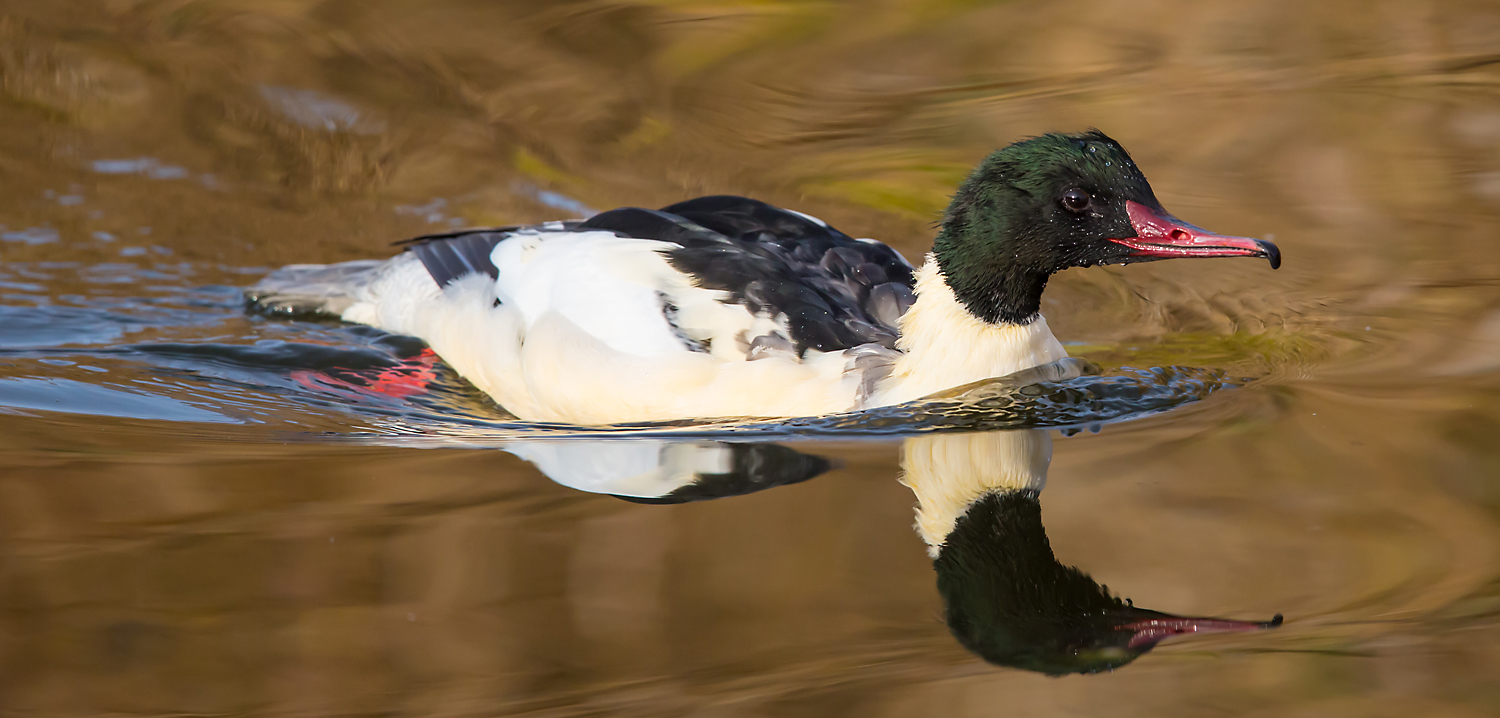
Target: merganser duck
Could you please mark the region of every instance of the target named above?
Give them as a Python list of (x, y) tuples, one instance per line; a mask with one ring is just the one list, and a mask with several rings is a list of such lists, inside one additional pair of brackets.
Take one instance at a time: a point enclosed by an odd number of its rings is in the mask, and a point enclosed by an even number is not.
[(597, 424), (706, 418), (807, 416), (903, 403), (949, 388), (1060, 360), (1067, 355), (1039, 311), (1048, 277), (1066, 268), (1188, 257), (1263, 257), (1279, 267), (1279, 249), (1264, 240), (1217, 235), (1168, 215), (1124, 147), (1098, 130), (1080, 134), (1049, 134), (1017, 142), (989, 155), (961, 185), (942, 219), (932, 250), (918, 269), (878, 240), (850, 238), (817, 218), (743, 197), (711, 195), (658, 209), (621, 208), (578, 220), (419, 237), (405, 242), (407, 251), (389, 260), (286, 266), (246, 292), (252, 305), (269, 314), (324, 314), (420, 338), (464, 377), (521, 420)]
[[(965, 648), (994, 664), (1050, 674), (1093, 673), (1124, 666), (1170, 637), (1189, 634), (1255, 631), (1281, 625), (1280, 614), (1265, 622), (1175, 615), (1137, 607), (1117, 597), (1080, 570), (1059, 563), (1052, 552), (1042, 521), (1039, 496), (1046, 482), (1052, 446), (1045, 430), (909, 436), (902, 445), (902, 483), (914, 492), (917, 502), (915, 529), (928, 546), (949, 629)], [(639, 440), (564, 440), (515, 442), (502, 448), (533, 463), (554, 482), (582, 491), (610, 495), (637, 503), (671, 504), (732, 497), (808, 480), (831, 468), (828, 460), (773, 443)]]

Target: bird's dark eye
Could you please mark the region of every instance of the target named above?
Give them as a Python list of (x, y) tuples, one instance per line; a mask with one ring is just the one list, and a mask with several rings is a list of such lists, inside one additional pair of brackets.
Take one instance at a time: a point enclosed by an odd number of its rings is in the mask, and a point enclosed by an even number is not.
[(1063, 193), (1061, 201), (1065, 208), (1076, 213), (1081, 213), (1087, 210), (1090, 206), (1092, 198), (1090, 194), (1080, 189), (1074, 188)]

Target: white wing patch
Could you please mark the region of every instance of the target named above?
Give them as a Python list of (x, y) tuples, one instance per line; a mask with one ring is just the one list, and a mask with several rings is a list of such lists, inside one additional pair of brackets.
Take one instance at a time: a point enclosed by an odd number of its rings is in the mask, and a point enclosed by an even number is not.
[(499, 270), (495, 293), (500, 302), (520, 311), (527, 329), (551, 314), (559, 315), (617, 351), (643, 357), (659, 356), (685, 350), (663, 313), (659, 294), (675, 273), (658, 252), (677, 245), (651, 240), (619, 237), (607, 231), (516, 234), (497, 245), (490, 258)]
[(608, 231), (542, 232), (518, 233), (497, 245), (490, 258), (499, 271), (495, 293), (500, 302), (520, 312), (528, 330), (552, 314), (563, 318), (615, 350), (643, 358), (706, 349), (718, 359), (743, 360), (753, 337), (774, 333), (789, 337), (784, 318), (750, 314), (742, 305), (724, 303), (727, 293), (695, 287), (691, 278), (673, 268), (662, 252), (679, 247), (675, 243), (618, 236)]

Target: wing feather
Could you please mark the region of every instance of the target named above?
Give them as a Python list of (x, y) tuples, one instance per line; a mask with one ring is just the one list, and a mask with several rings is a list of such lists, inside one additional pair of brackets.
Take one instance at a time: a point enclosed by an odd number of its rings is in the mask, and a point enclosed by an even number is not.
[(548, 311), (557, 312), (618, 349), (648, 356), (673, 348), (744, 359), (759, 336), (771, 345), (789, 341), (799, 357), (810, 349), (829, 353), (872, 343), (894, 349), (900, 316), (914, 301), (912, 267), (894, 249), (873, 240), (854, 239), (813, 217), (743, 197), (723, 195), (693, 199), (658, 210), (630, 207), (603, 212), (586, 220), (429, 235), (404, 242), (440, 287), (475, 273), (495, 278), (497, 301), (515, 303), (532, 322)]

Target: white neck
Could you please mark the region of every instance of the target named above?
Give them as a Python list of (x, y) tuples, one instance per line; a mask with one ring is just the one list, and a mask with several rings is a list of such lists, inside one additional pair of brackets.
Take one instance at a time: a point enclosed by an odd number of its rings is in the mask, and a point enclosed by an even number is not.
[(928, 545), (929, 553), (934, 559), (958, 521), (975, 501), (989, 493), (1029, 489), (1040, 491), (1045, 485), (1052, 447), (1049, 435), (1043, 429), (986, 433), (929, 435), (908, 439), (903, 446), (903, 484), (912, 489), (918, 500), (916, 529)]
[(923, 266), (916, 271), (915, 302), (901, 318), (898, 347), (904, 354), (896, 360), (891, 374), (881, 383), (867, 405), (882, 406), (907, 402), (950, 388), (989, 378), (997, 377), (1067, 358), (1066, 351), (1050, 331), (1043, 316), (1026, 325), (989, 323), (973, 315), (958, 301), (940, 273), (935, 257), (929, 253)]

